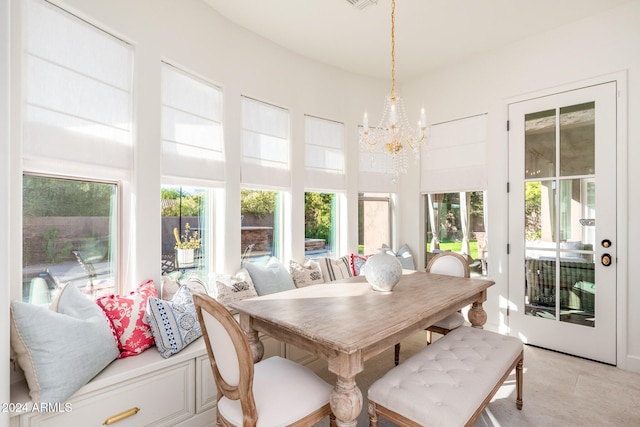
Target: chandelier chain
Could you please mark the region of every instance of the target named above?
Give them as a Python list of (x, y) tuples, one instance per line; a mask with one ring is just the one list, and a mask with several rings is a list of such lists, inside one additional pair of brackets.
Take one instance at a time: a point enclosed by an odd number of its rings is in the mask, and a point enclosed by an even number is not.
[(396, 96), (395, 87), (395, 0), (392, 0), (391, 23), (391, 61), (392, 65), (391, 78), (391, 99), (395, 100)]

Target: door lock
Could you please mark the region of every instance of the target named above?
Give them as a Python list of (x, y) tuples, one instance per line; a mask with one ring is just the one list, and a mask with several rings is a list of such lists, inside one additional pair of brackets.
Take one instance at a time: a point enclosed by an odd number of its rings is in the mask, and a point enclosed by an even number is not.
[(605, 239), (601, 241), (601, 243), (602, 247), (607, 248), (609, 248), (611, 245), (611, 241), (609, 239)]
[(601, 256), (601, 262), (603, 266), (610, 266), (611, 262), (612, 262), (611, 255), (607, 253), (606, 253)]

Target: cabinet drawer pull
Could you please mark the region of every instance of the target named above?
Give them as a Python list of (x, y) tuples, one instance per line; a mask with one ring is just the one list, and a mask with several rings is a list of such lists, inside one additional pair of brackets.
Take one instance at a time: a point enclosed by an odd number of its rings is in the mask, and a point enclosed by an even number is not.
[(108, 418), (103, 422), (103, 425), (110, 425), (129, 417), (134, 415), (138, 413), (140, 409), (138, 407), (134, 407), (132, 408), (115, 415)]

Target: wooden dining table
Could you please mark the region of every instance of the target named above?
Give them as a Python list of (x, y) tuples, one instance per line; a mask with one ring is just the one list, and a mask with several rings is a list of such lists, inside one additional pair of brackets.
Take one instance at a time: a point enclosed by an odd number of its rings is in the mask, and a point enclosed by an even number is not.
[(262, 359), (264, 348), (259, 338), (260, 331), (278, 340), (295, 346), (327, 360), (329, 371), (336, 374), (337, 380), (330, 397), (330, 404), (338, 426), (355, 426), (363, 405), (362, 393), (356, 383), (356, 375), (364, 370), (364, 362), (416, 332), (424, 329), (467, 305), (472, 305), (468, 313), (469, 322), (475, 327), (481, 328), (486, 321), (486, 314), (482, 306), (488, 288), (495, 283), (489, 280), (464, 278), (405, 270), (400, 281), (391, 292), (375, 292), (362, 276), (275, 293), (243, 300), (232, 304), (232, 308), (238, 311), (240, 324), (248, 337), (256, 362)]

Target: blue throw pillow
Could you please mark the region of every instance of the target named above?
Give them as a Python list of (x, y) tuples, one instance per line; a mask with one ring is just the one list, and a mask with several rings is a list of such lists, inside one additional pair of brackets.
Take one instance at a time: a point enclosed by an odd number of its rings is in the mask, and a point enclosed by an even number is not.
[(265, 266), (262, 266), (248, 262), (244, 263), (243, 267), (248, 271), (250, 275), (257, 293), (259, 296), (266, 295), (291, 289), (295, 289), (295, 285), (290, 274), (277, 258), (271, 257)]
[(165, 359), (177, 353), (202, 335), (202, 331), (197, 316), (191, 291), (187, 285), (182, 285), (170, 302), (159, 298), (150, 297), (147, 304), (146, 319), (151, 328), (158, 351)]
[(11, 305), (11, 344), (17, 356), (18, 363), (24, 372), (32, 401), (46, 403), (64, 402), (114, 360), (120, 354), (117, 341), (110, 327), (110, 322), (101, 308), (72, 285), (66, 285), (51, 308), (15, 301)]
[(416, 270), (413, 256), (407, 244), (402, 245), (399, 250), (395, 252), (387, 245), (383, 243), (382, 247), (387, 253), (397, 257), (401, 264), (404, 269), (412, 270)]

